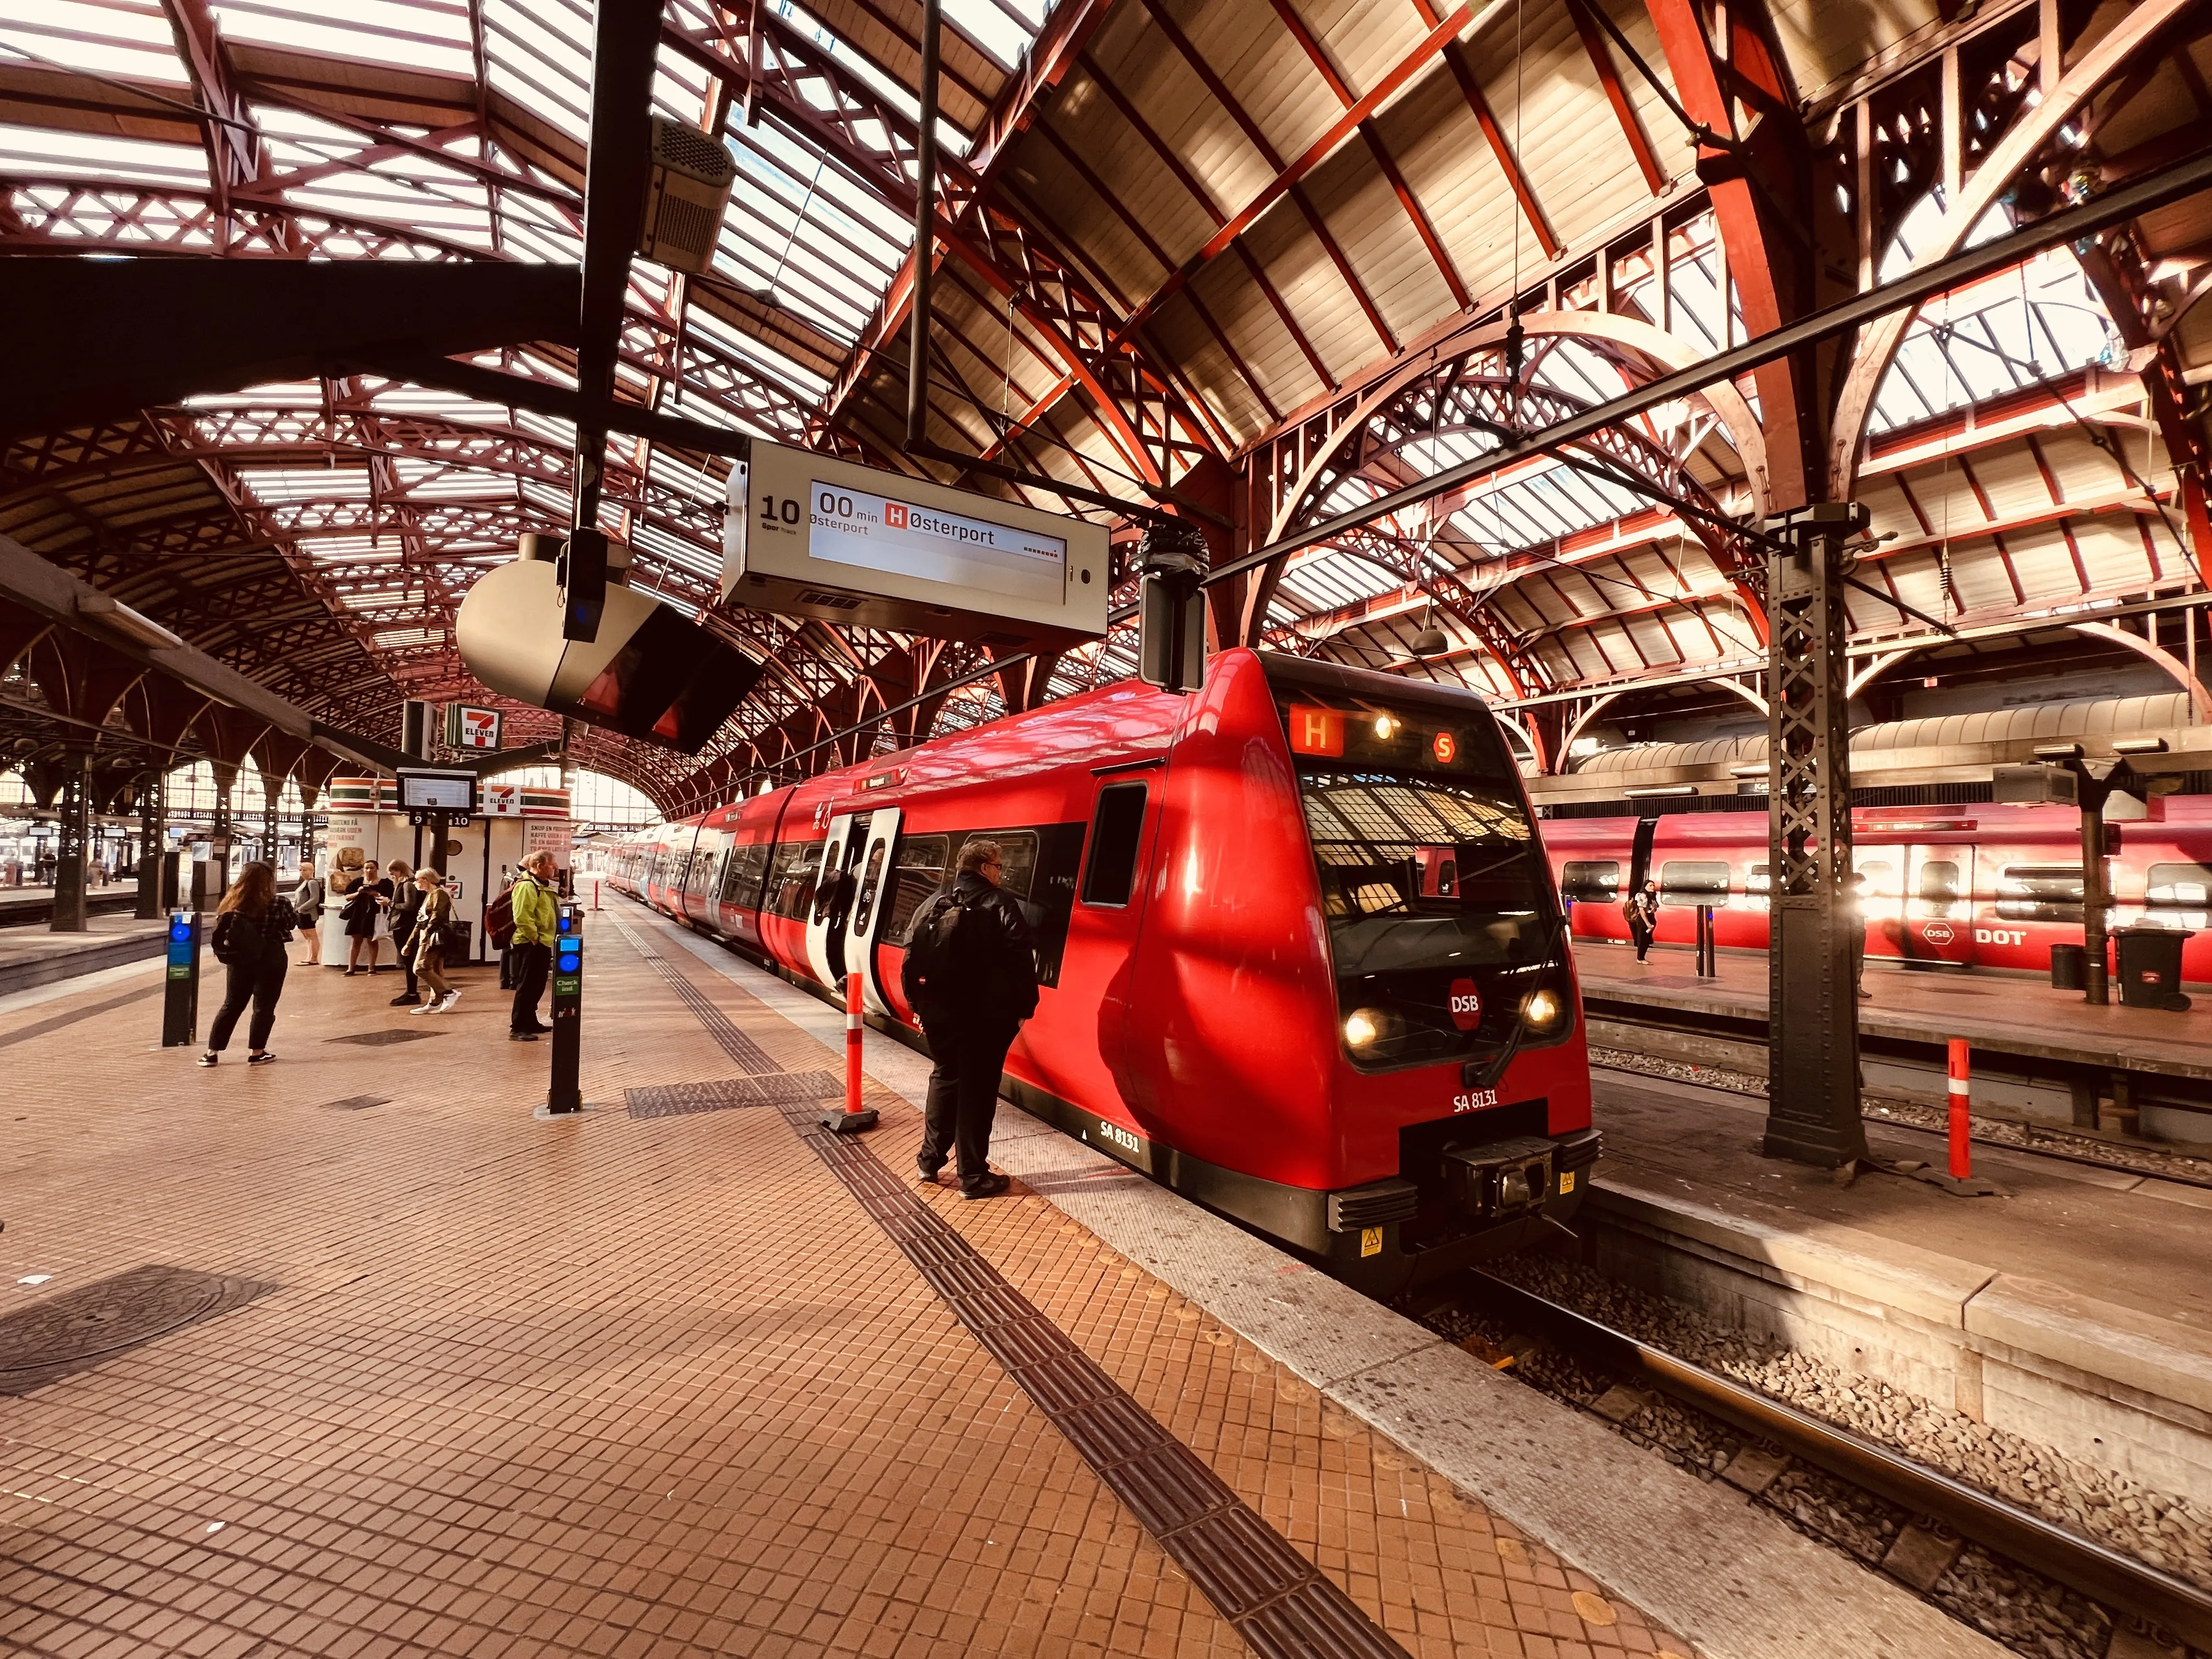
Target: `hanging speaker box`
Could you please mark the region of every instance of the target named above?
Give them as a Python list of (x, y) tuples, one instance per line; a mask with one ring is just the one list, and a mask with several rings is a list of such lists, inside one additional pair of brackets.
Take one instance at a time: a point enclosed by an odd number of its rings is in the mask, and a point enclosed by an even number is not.
[(709, 135), (685, 124), (655, 117), (653, 121), (650, 171), (643, 226), (637, 252), (647, 259), (694, 275), (709, 271), (738, 169), (728, 150)]

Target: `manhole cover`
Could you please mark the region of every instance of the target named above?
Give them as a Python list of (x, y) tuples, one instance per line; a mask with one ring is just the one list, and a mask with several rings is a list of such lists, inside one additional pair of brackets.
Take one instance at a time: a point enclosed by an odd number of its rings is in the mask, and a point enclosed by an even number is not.
[(356, 1095), (326, 1103), (325, 1109), (348, 1111), (361, 1110), (387, 1103), (390, 1097), (370, 1095)]
[(0, 1395), (19, 1395), (97, 1364), (127, 1350), (229, 1310), (277, 1287), (268, 1284), (161, 1266), (147, 1266), (38, 1301), (0, 1317)]
[(445, 1034), (440, 1030), (411, 1027), (380, 1029), (331, 1038), (329, 1042), (377, 1046), (410, 1042)]
[(631, 1089), (627, 1091), (627, 1108), (632, 1118), (650, 1118), (834, 1098), (842, 1093), (842, 1081), (830, 1072), (818, 1071), (804, 1073), (775, 1073), (760, 1076)]

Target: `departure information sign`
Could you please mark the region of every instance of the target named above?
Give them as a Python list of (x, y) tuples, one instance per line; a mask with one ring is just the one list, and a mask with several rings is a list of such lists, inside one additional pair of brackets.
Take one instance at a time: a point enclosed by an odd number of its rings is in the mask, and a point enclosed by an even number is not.
[(937, 581), (992, 589), (1020, 597), (1057, 603), (1066, 592), (1066, 539), (818, 480), (812, 481), (808, 554), (814, 560)]

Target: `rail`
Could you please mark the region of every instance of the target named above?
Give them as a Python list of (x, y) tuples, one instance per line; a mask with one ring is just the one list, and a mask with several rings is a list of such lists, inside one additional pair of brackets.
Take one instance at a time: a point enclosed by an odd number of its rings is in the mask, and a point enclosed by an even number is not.
[(1640, 1375), (1655, 1389), (1907, 1510), (1948, 1526), (1962, 1536), (2069, 1587), (2107, 1607), (2148, 1618), (2197, 1650), (2212, 1650), (2212, 1594), (1733, 1380), (1717, 1375), (1489, 1273), (1474, 1269), (1469, 1276), (1524, 1325), (1621, 1371)]

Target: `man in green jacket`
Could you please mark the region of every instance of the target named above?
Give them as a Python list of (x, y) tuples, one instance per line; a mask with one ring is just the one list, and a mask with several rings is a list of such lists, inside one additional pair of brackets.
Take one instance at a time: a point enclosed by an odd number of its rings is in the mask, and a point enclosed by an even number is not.
[(524, 873), (512, 889), (513, 923), (512, 950), (516, 985), (510, 1024), (510, 1040), (533, 1041), (551, 1029), (538, 1019), (538, 1006), (547, 984), (553, 945), (558, 932), (558, 897), (553, 881), (556, 865), (552, 853), (540, 850), (524, 860)]

